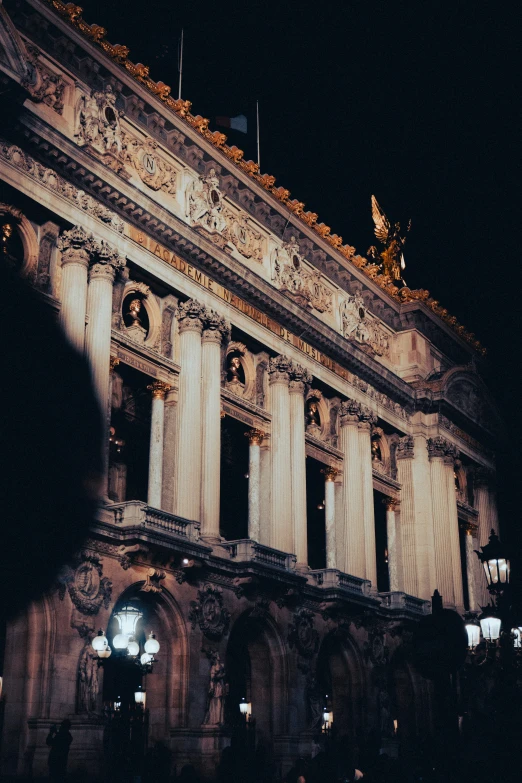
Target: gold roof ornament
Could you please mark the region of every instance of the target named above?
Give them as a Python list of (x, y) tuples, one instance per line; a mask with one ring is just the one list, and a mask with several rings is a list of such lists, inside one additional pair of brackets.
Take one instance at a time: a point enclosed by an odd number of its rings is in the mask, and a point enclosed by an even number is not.
[(479, 353), (483, 355), (487, 352), (472, 335), (432, 299), (426, 291), (412, 291), (405, 286), (400, 288), (394, 282), (401, 282), (401, 276), (393, 277), (400, 267), (404, 237), (400, 237), (400, 227), (398, 223), (392, 228), (373, 196), (372, 201), (376, 235), (385, 245), (385, 249), (369, 263), (367, 258), (355, 254), (355, 249), (349, 245), (342, 245), (342, 237), (331, 233), (330, 227), (318, 222), (318, 214), (304, 211), (304, 203), (294, 200), (289, 203), (290, 191), (280, 186), (275, 188), (275, 176), (260, 173), (256, 162), (243, 160), (244, 152), (235, 146), (227, 146), (225, 135), (217, 131), (211, 132), (208, 127), (209, 120), (198, 115), (194, 116), (190, 113), (191, 101), (172, 98), (170, 87), (162, 82), (154, 82), (149, 75), (149, 68), (140, 63), (134, 64), (128, 59), (129, 49), (121, 44), (113, 45), (105, 39), (106, 30), (95, 24), (90, 25), (82, 19), (82, 7), (59, 0), (45, 0), (50, 6), (88, 39), (100, 47), (108, 56), (125, 69), (154, 95), (212, 144), (219, 149), (241, 169), (290, 210), (297, 217), (314, 230), (325, 241), (359, 268), (397, 302), (421, 301), (450, 326)]
[[(371, 196), (372, 215), (375, 235), (384, 247), (380, 252), (375, 246), (371, 246), (367, 252), (373, 263), (377, 265), (383, 276), (387, 276), (393, 283), (398, 282), (405, 285), (402, 274), (405, 268), (404, 252), (405, 236), (401, 236), (401, 227), (399, 223), (391, 224), (389, 220), (379, 205), (374, 195)], [(406, 227), (406, 233), (411, 229), (411, 219)]]

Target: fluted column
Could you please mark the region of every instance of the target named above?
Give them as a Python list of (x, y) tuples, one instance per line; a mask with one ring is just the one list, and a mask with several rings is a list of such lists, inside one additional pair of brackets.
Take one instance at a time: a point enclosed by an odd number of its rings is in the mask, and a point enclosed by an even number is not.
[(151, 421), (150, 437), (149, 458), (148, 503), (151, 507), (162, 509), (162, 487), (163, 465), (164, 423), (164, 404), (166, 393), (171, 389), (170, 385), (160, 380), (156, 380), (146, 388), (152, 393)]
[(62, 254), (61, 299), (60, 322), (69, 340), (81, 353), (84, 349), (89, 265), (96, 243), (92, 235), (87, 233), (82, 227), (76, 226), (60, 235), (57, 240), (57, 245)]
[(360, 466), (362, 478), (363, 506), (365, 549), (366, 579), (370, 580), (373, 587), (377, 589), (377, 576), (374, 509), (371, 441), (371, 426), (378, 420), (369, 408), (361, 406), (358, 429), (359, 433), (359, 444)]
[(448, 530), (450, 541), (453, 569), (452, 567), (455, 604), (459, 610), (463, 610), (463, 600), (462, 569), (460, 545), (458, 512), (457, 503), (457, 493), (455, 479), (455, 461), (458, 455), (456, 447), (452, 444), (448, 442), (446, 446), (444, 462), (445, 467), (448, 502)]
[(433, 512), (435, 555), (435, 560), (437, 587), (442, 597), (445, 606), (455, 606), (455, 597), (453, 579), (452, 541), (449, 528), (448, 490), (445, 465), (444, 460), (447, 442), (441, 437), (427, 439), (428, 450), (431, 466), (431, 489)]
[(291, 472), (290, 407), (289, 382), (290, 378), (291, 362), (285, 355), (270, 359), (269, 366), (271, 407), (272, 419), (271, 446), (272, 457), (271, 464), (271, 521), (270, 544), (274, 548), (287, 552), (292, 552), (293, 544), (291, 489), (292, 485)]
[[(397, 466), (397, 478), (401, 485), (401, 526), (400, 530), (401, 538), (402, 582), (398, 588), (410, 595), (419, 595), (417, 554), (418, 550), (416, 518), (414, 475), (413, 464), (415, 452), (414, 447), (414, 440), (412, 436), (402, 436), (399, 441), (396, 452)], [(390, 544), (388, 540), (388, 552), (390, 558), (391, 550)]]
[[(487, 544), (492, 527), (498, 534), (498, 525), (492, 490), (494, 476), (493, 471), (483, 466), (477, 466), (473, 473), (473, 480), (474, 506), (478, 513), (477, 549)], [(482, 566), (475, 554), (475, 568), (477, 592), (477, 601), (480, 606), (486, 606), (490, 601), (490, 596), (487, 589), (487, 583)]]
[(335, 495), (335, 480), (339, 471), (333, 467), (329, 466), (321, 471), (325, 476), (325, 525), (326, 547), (326, 568), (337, 568), (336, 526)]
[(87, 303), (88, 324), (86, 330), (85, 351), (90, 362), (94, 386), (102, 409), (104, 412), (108, 406), (109, 384), (113, 284), (116, 273), (125, 266), (125, 259), (103, 241), (96, 244), (95, 263), (90, 267)]
[(180, 304), (177, 310), (179, 325), (180, 363), (178, 410), (178, 437), (175, 502), (176, 512), (180, 517), (200, 521), (201, 469), (201, 435), (202, 427), (201, 404), (201, 377), (202, 357), (201, 334), (202, 336), (204, 306), (193, 299)]
[(477, 530), (477, 526), (471, 523), (464, 523), (465, 541), (466, 573), (467, 580), (469, 611), (479, 611), (479, 605), (477, 601), (477, 592), (475, 580), (475, 563), (478, 559), (475, 553), (475, 549), (473, 537)]
[(387, 497), (382, 500), (386, 510), (387, 549), (388, 555), (389, 590), (393, 592), (400, 590), (398, 563), (398, 552), (399, 542), (397, 534), (396, 516), (396, 512), (399, 507), (399, 501), (395, 498)]
[(248, 538), (254, 541), (260, 542), (260, 534), (261, 512), (260, 508), (261, 494), (261, 444), (264, 437), (264, 432), (254, 428), (244, 433), (249, 440), (249, 473), (248, 496)]
[(219, 314), (207, 308), (203, 314), (202, 363), (202, 474), (201, 497), (201, 538), (210, 543), (220, 542), (219, 524), (220, 520), (220, 503), (221, 409), (221, 341), (230, 339), (230, 325)]
[(352, 399), (341, 403), (340, 412), (340, 448), (343, 454), (342, 515), (342, 527), (341, 536), (344, 543), (344, 554), (343, 563), (338, 566), (346, 573), (362, 578), (366, 577), (365, 551), (364, 540), (365, 533), (364, 528), (362, 478), (360, 466), (358, 425), (359, 421), (360, 404)]
[(305, 436), (304, 394), (308, 385), (312, 382), (312, 377), (306, 369), (294, 363), (290, 375), (289, 390), (290, 402), (291, 471), (291, 493), (292, 515), (293, 546), (291, 551), (296, 554), (296, 569), (305, 571), (308, 567), (307, 532), (306, 472)]

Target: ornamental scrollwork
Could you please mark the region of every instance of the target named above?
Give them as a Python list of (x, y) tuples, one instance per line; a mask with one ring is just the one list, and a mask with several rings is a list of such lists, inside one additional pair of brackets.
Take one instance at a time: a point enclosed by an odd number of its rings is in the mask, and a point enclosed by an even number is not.
[(39, 50), (31, 45), (27, 46), (28, 57), (27, 62), (29, 70), (29, 77), (24, 81), (23, 85), (28, 91), (32, 100), (36, 103), (43, 103), (61, 115), (63, 113), (65, 82), (61, 76), (48, 68), (39, 60), (40, 54)]
[(332, 313), (333, 293), (322, 282), (322, 276), (319, 271), (305, 268), (298, 244), (293, 235), (289, 242), (283, 243), (281, 247), (275, 249), (272, 256), (272, 280), (283, 293), (301, 306), (308, 308), (313, 308), (320, 312)]
[(288, 642), (291, 649), (296, 649), (301, 656), (306, 659), (312, 658), (317, 652), (319, 645), (319, 635), (314, 626), (314, 613), (305, 609), (301, 609), (295, 613), (293, 622), (289, 627)]
[[(112, 593), (112, 584), (108, 577), (103, 577), (102, 560), (93, 554), (83, 552), (76, 558), (76, 569), (69, 568), (64, 577), (64, 581), (73, 604), (80, 613), (86, 615), (96, 615), (103, 604), (104, 608), (109, 608)], [(62, 587), (59, 597), (63, 599), (65, 592)]]
[(123, 139), (124, 154), (127, 160), (133, 167), (143, 182), (154, 191), (161, 190), (172, 195), (176, 193), (176, 172), (173, 167), (162, 158), (157, 152), (158, 144), (154, 139), (146, 138), (139, 140), (125, 133)]
[(206, 584), (202, 589), (198, 590), (198, 601), (191, 601), (191, 607), (188, 614), (188, 618), (191, 623), (193, 631), (198, 626), (207, 638), (216, 640), (221, 638), (228, 630), (230, 622), (230, 613), (224, 606), (223, 596), (221, 588), (208, 584)]

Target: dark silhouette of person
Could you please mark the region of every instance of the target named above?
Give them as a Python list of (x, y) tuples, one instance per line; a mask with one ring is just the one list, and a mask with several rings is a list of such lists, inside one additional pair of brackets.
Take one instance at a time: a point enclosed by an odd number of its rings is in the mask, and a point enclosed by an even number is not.
[[(2, 543), (0, 553), (0, 618), (5, 622), (50, 588), (60, 569), (81, 546), (94, 516), (101, 484), (102, 452), (102, 419), (95, 397), (88, 363), (68, 342), (58, 323), (56, 315), (8, 263), (0, 266), (0, 287), (2, 291), (3, 315), (2, 353), (5, 382), (0, 385), (0, 408), (3, 412), (0, 428), (3, 455), (0, 494), (3, 516)], [(19, 579), (20, 573), (32, 575), (27, 579)]]
[(58, 730), (54, 724), (51, 728), (46, 740), (46, 744), (51, 748), (48, 761), (50, 780), (54, 783), (59, 783), (66, 780), (67, 765), (69, 750), (73, 738), (70, 732), (71, 722), (67, 719), (62, 721)]

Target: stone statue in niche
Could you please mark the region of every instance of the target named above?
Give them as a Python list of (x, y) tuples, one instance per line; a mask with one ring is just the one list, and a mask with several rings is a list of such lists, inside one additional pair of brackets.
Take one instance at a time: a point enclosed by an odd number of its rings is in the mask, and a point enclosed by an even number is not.
[(312, 397), (307, 401), (306, 414), (306, 432), (317, 438), (321, 436), (321, 423), (318, 406), (318, 403), (316, 399)]
[(227, 378), (226, 387), (228, 389), (238, 396), (243, 396), (245, 385), (245, 379), (244, 370), (242, 366), (240, 357), (238, 355), (231, 354), (228, 358)]
[(380, 444), (380, 440), (377, 436), (377, 438), (373, 438), (371, 442), (371, 446), (372, 462), (382, 463), (382, 454)]
[(78, 678), (78, 713), (93, 713), (97, 711), (97, 705), (99, 689), (99, 681), (98, 677), (99, 671), (97, 654), (91, 649), (91, 639), (88, 639), (81, 656), (79, 665)]
[(219, 653), (213, 651), (210, 655), (211, 663), (209, 688), (207, 696), (207, 707), (203, 725), (216, 726), (224, 725), (224, 716), (225, 698), (227, 693), (226, 674), (225, 667), (220, 658)]
[(138, 298), (133, 298), (128, 305), (129, 309), (125, 316), (126, 330), (128, 336), (136, 342), (141, 343), (145, 342), (147, 335), (147, 331), (142, 324), (142, 321), (140, 317), (140, 312), (142, 308), (142, 300)]

